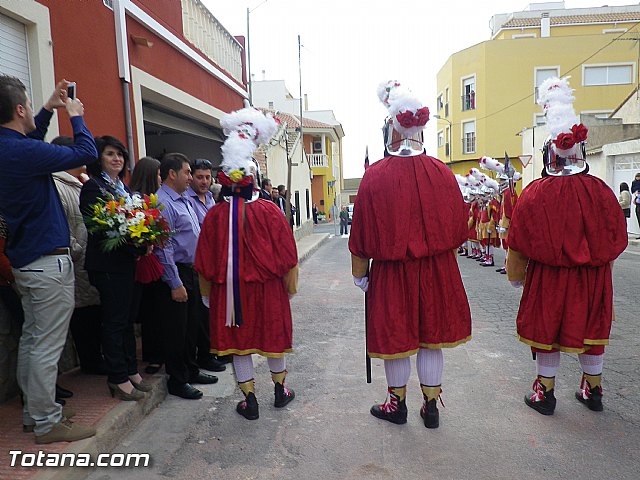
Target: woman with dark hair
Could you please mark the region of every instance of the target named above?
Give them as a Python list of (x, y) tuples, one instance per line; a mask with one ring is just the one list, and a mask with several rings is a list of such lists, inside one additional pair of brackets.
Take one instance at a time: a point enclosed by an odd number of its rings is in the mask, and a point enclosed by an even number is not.
[(628, 184), (625, 182), (620, 183), (620, 194), (618, 200), (621, 207), (623, 211), (626, 220), (627, 228), (628, 232), (628, 226), (631, 210), (631, 195)]
[[(142, 326), (142, 360), (149, 363), (144, 371), (149, 374), (156, 374), (164, 363), (162, 351), (162, 339), (157, 321), (156, 300), (158, 281), (147, 284), (143, 284), (136, 282), (133, 301), (134, 305), (133, 311), (138, 313), (133, 315)], [(160, 161), (152, 157), (142, 157), (135, 165), (129, 184), (131, 191), (146, 195), (156, 193), (162, 182), (160, 174)]]
[[(124, 400), (138, 400), (144, 398), (143, 392), (150, 390), (150, 386), (144, 382), (138, 371), (136, 361), (136, 348), (131, 311), (132, 297), (134, 285), (136, 258), (141, 252), (127, 244), (105, 253), (100, 246), (104, 237), (90, 233), (88, 237), (85, 266), (91, 283), (99, 290), (102, 308), (102, 342), (103, 354), (108, 375), (108, 386), (112, 396)], [(100, 200), (107, 201), (112, 198), (130, 200), (130, 191), (122, 181), (128, 159), (128, 152), (119, 140), (109, 135), (95, 138), (99, 160), (88, 168), (92, 178), (83, 185), (80, 197), (81, 212), (89, 212)]]
[(134, 168), (129, 185), (131, 191), (149, 195), (156, 192), (162, 183), (160, 173), (160, 161), (152, 157), (144, 157), (139, 159)]

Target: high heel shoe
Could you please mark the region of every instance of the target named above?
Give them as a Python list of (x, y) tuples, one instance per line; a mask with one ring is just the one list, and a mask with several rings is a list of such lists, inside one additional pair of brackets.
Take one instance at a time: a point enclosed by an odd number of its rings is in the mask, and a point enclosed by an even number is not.
[(140, 383), (135, 382), (134, 380), (130, 379), (130, 381), (134, 387), (136, 389), (142, 392), (149, 392), (151, 391), (153, 387), (151, 383), (147, 382), (143, 379)]
[(107, 382), (108, 387), (110, 391), (112, 397), (124, 401), (136, 401), (144, 398), (145, 396), (143, 392), (138, 390), (139, 389), (134, 388), (131, 393), (127, 393), (120, 389), (118, 385)]

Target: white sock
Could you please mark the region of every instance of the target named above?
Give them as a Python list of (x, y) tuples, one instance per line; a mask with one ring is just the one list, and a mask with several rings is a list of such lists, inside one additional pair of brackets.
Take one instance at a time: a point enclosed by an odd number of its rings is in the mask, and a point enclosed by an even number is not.
[(602, 374), (603, 366), (603, 354), (599, 355), (579, 354), (578, 356), (583, 372), (589, 375), (598, 375)]
[(252, 359), (252, 354), (240, 356), (238, 355), (233, 355), (233, 362), (236, 379), (238, 383), (243, 383), (250, 380), (254, 378), (254, 369)]
[(279, 373), (283, 372), (286, 368), (286, 363), (284, 355), (283, 357), (277, 358), (273, 358), (269, 357), (268, 356), (267, 361), (269, 368), (272, 373)]
[(422, 385), (431, 386), (436, 386), (441, 385), (444, 360), (442, 349), (426, 349), (422, 348), (418, 351), (416, 363), (419, 381)]
[(403, 358), (384, 360), (384, 364), (386, 377), (388, 386), (393, 387), (403, 387), (407, 385), (411, 372), (410, 357), (403, 357)]
[(488, 253), (489, 255), (493, 255), (494, 253), (494, 247), (491, 245), (489, 245), (488, 248)]
[(560, 365), (560, 351), (556, 352), (536, 352), (537, 374), (546, 377), (552, 378), (556, 376), (558, 369)]

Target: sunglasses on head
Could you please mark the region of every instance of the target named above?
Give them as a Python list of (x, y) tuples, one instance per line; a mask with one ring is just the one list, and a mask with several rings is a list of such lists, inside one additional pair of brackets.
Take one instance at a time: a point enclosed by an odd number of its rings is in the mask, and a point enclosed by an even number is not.
[(197, 169), (207, 169), (211, 170), (213, 169), (213, 165), (212, 164), (209, 160), (205, 159), (196, 159), (194, 162), (194, 170)]

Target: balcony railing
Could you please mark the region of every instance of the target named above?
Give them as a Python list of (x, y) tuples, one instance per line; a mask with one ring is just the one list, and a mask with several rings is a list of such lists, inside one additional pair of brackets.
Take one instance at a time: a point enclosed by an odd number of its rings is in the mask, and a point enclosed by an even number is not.
[(472, 92), (461, 96), (462, 107), (462, 111), (472, 110), (475, 109), (475, 92)]
[(307, 158), (312, 169), (313, 168), (321, 168), (329, 166), (328, 155), (326, 154), (307, 154)]
[(228, 32), (199, 0), (182, 0), (183, 31), (185, 38), (195, 45), (201, 52), (218, 66), (226, 71), (238, 82), (242, 83), (242, 61), (243, 49), (234, 37)]
[(475, 133), (468, 133), (464, 135), (466, 136), (462, 139), (462, 144), (463, 154), (466, 154), (475, 153), (476, 147), (475, 148), (476, 138)]

